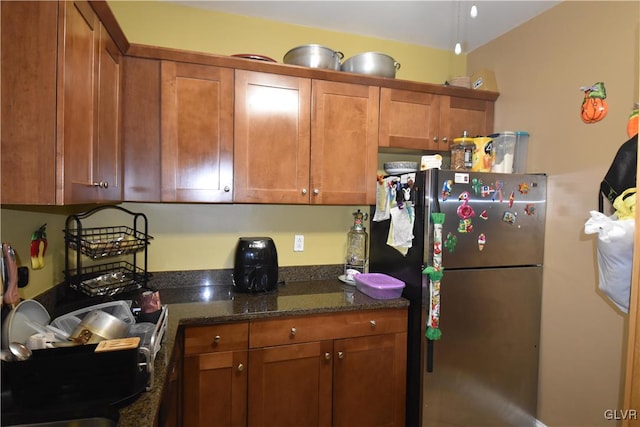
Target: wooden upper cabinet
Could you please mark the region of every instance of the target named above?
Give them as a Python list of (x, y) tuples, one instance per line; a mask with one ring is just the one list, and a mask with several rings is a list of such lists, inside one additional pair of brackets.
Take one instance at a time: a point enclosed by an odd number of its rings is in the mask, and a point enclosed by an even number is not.
[(236, 70), (235, 79), (234, 183), (234, 201), (242, 203), (309, 203), (310, 125), (311, 80), (302, 78), (239, 70)]
[(67, 2), (2, 2), (2, 204), (68, 204), (122, 201), (119, 118), (120, 112), (120, 70), (121, 54), (87, 1), (71, 1)]
[(126, 56), (124, 59), (122, 117), (124, 180), (124, 200), (139, 202), (159, 202), (161, 198), (160, 163), (161, 159), (160, 144), (160, 60), (146, 59)]
[(348, 205), (361, 204), (375, 204), (375, 183), (377, 167), (379, 108), (380, 87), (318, 80), (313, 80), (311, 134), (311, 203)]
[(119, 127), (120, 119), (120, 68), (122, 55), (88, 3), (76, 1), (59, 3), (64, 10), (65, 25), (60, 27), (59, 37), (64, 40), (64, 47), (62, 51), (64, 68), (59, 68), (58, 91), (62, 96), (58, 110), (58, 141), (64, 141), (63, 159), (64, 167), (63, 190), (60, 198), (66, 203), (107, 202), (120, 202), (122, 198), (121, 148)]
[(420, 150), (437, 150), (442, 148), (439, 137), (440, 113), (440, 96), (428, 93), (386, 88), (382, 87), (380, 94), (380, 112), (379, 147), (402, 148)]
[(377, 162), (377, 139), (379, 100), (379, 87), (317, 80), (255, 72), (236, 70), (235, 111), (235, 146), (234, 150), (235, 182), (234, 202), (247, 203), (375, 204), (375, 186), (367, 184), (375, 181)]
[(177, 202), (231, 202), (233, 185), (233, 69), (169, 61), (161, 61), (161, 175), (162, 201)]
[(471, 136), (485, 136), (493, 133), (494, 109), (494, 101), (489, 100), (442, 95), (420, 92), (386, 88), (381, 88), (379, 146), (383, 148), (398, 148), (414, 150), (439, 151), (448, 151), (454, 139), (462, 136), (465, 131)]
[(456, 138), (461, 137), (466, 130), (470, 137), (481, 136), (486, 136), (493, 133), (494, 115), (494, 101), (450, 96), (441, 96), (440, 123), (440, 139), (447, 138), (450, 143)]

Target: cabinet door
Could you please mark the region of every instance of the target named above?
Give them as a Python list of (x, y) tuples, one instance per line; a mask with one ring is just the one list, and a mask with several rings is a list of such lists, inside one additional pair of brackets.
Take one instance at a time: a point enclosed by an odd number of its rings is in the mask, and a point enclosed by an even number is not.
[(404, 426), (405, 414), (406, 333), (397, 333), (338, 340), (334, 342), (333, 427), (347, 427), (356, 425), (371, 426)]
[(124, 200), (138, 202), (159, 202), (161, 198), (160, 179), (161, 175), (160, 168), (161, 157), (160, 150), (160, 60), (148, 59), (126, 56), (124, 59), (122, 117), (124, 160)]
[(380, 91), (378, 87), (325, 81), (313, 80), (311, 136), (311, 204), (375, 204), (376, 178), (377, 164), (379, 106)]
[(332, 426), (332, 394), (331, 390), (332, 360), (332, 341), (306, 343), (264, 348), (249, 351), (249, 362), (248, 427), (301, 427)]
[(446, 96), (441, 96), (440, 137), (442, 143), (446, 137), (450, 144), (454, 138), (461, 137), (465, 130), (470, 137), (480, 136), (486, 136), (493, 133), (494, 111), (494, 102), (484, 100)]
[(183, 202), (232, 202), (233, 165), (233, 70), (219, 67), (164, 61), (161, 64), (161, 148), (162, 158), (161, 173), (162, 201)]
[(99, 55), (99, 70), (97, 76), (98, 83), (97, 102), (97, 130), (95, 140), (94, 159), (94, 181), (102, 185), (99, 194), (100, 201), (121, 202), (123, 197), (122, 172), (122, 158), (120, 132), (121, 78), (122, 55), (102, 24), (100, 24)]
[(43, 204), (52, 205), (56, 203), (56, 81), (58, 4), (53, 2), (0, 2), (1, 25), (0, 41), (1, 48), (0, 75), (1, 83), (0, 130), (1, 134), (0, 159), (1, 186), (0, 193), (2, 204)]
[(247, 350), (238, 351), (211, 353), (189, 356), (184, 357), (184, 369), (183, 374), (184, 392), (183, 427), (246, 426), (247, 360)]
[(239, 70), (236, 70), (235, 91), (234, 172), (234, 201), (244, 203), (309, 203), (310, 105), (311, 84), (309, 79)]
[(440, 97), (434, 94), (386, 88), (381, 88), (380, 99), (380, 114), (379, 147), (400, 148), (418, 150), (440, 150), (442, 147), (439, 140), (440, 106)]
[(100, 187), (94, 177), (93, 147), (96, 116), (94, 101), (97, 97), (95, 80), (98, 70), (97, 66), (99, 31), (99, 22), (95, 14), (87, 2), (74, 1), (72, 2), (60, 2), (61, 14), (63, 12), (65, 25), (59, 29), (59, 38), (62, 42), (61, 48), (62, 61), (58, 68), (58, 112), (57, 139), (59, 145), (63, 145), (62, 156), (59, 161), (63, 163), (64, 178), (59, 199), (63, 200), (65, 204), (95, 201), (99, 200)]

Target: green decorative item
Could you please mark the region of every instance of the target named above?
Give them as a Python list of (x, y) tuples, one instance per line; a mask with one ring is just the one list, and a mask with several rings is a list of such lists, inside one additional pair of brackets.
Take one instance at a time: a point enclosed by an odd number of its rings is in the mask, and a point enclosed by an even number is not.
[(443, 334), (439, 328), (440, 308), (440, 283), (443, 276), (442, 257), (442, 226), (445, 220), (445, 213), (431, 213), (431, 220), (434, 226), (434, 238), (433, 247), (434, 251), (433, 258), (433, 265), (426, 268), (422, 271), (422, 275), (428, 275), (430, 283), (430, 298), (429, 311), (425, 336), (430, 340), (439, 340)]

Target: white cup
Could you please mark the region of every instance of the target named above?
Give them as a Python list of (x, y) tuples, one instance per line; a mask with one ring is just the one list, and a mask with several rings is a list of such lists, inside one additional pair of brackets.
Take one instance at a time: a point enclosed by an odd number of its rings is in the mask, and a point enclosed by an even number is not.
[(49, 347), (48, 344), (56, 341), (54, 334), (51, 332), (46, 333), (37, 333), (29, 337), (25, 345), (31, 350), (45, 349)]

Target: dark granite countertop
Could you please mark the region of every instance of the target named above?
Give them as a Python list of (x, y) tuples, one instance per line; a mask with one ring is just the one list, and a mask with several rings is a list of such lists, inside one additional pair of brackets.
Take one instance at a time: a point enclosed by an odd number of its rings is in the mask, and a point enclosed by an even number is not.
[(154, 367), (154, 385), (152, 390), (142, 393), (136, 401), (120, 410), (119, 427), (149, 427), (154, 425), (179, 330), (187, 325), (198, 325), (263, 318), (375, 309), (408, 307), (408, 301), (402, 298), (390, 300), (375, 300), (356, 290), (354, 286), (345, 284), (336, 279), (329, 280), (318, 280), (296, 281), (281, 285), (276, 291), (266, 294), (247, 294), (235, 293), (233, 286), (226, 285), (173, 287), (158, 286), (162, 303), (168, 306), (169, 321), (161, 350), (157, 354)]

